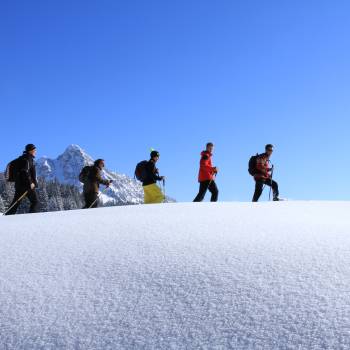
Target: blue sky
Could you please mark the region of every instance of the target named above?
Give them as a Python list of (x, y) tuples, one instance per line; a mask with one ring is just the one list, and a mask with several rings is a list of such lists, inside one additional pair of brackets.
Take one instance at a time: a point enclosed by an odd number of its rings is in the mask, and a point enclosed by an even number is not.
[(131, 175), (137, 162), (148, 157), (150, 147), (155, 148), (161, 152), (160, 172), (168, 177), (167, 192), (178, 200), (188, 201), (193, 199), (198, 189), (197, 179), (199, 155), (207, 140), (216, 143), (215, 164), (221, 169), (217, 179), (221, 200), (251, 200), (254, 183), (247, 173), (247, 163), (250, 156), (261, 151), (266, 143), (273, 143), (276, 147), (273, 159), (276, 180), (280, 183), (281, 196), (293, 199), (350, 199), (348, 177), (350, 110), (350, 4), (346, 1), (210, 1), (206, 0), (196, 1), (118, 1), (114, 0), (84, 1), (30, 1), (2, 0), (0, 4), (0, 105), (2, 150), (0, 160), (0, 168), (22, 151), (24, 143), (34, 142), (38, 147), (38, 155), (57, 156), (71, 143), (78, 144), (94, 157), (103, 157), (110, 169)]

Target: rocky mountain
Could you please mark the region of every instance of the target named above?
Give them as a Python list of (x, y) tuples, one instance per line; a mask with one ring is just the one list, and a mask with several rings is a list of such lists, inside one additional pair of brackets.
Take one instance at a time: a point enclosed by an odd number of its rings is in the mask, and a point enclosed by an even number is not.
[[(89, 155), (78, 145), (69, 145), (63, 153), (55, 159), (52, 159), (45, 157), (39, 158), (36, 163), (37, 173), (38, 177), (41, 177), (48, 181), (56, 181), (60, 183), (76, 186), (78, 189), (82, 190), (82, 185), (79, 181), (78, 177), (81, 170), (84, 166), (93, 164), (94, 159)], [(143, 192), (141, 184), (137, 181), (125, 175), (119, 174), (105, 169), (103, 172), (103, 177), (107, 179), (113, 180), (112, 186), (100, 196), (103, 205), (117, 205), (138, 204), (143, 203)]]

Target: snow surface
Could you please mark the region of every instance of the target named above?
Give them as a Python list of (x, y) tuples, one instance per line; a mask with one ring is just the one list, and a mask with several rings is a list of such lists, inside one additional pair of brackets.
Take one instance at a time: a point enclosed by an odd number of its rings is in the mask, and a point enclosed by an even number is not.
[(0, 349), (350, 349), (350, 202), (283, 202), (278, 203), (199, 203), (117, 207), (5, 217), (0, 217)]

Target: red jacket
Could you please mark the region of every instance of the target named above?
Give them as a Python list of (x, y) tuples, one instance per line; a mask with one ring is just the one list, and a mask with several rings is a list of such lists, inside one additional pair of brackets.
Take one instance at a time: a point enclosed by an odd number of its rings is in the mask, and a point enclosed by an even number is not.
[(206, 181), (210, 181), (214, 179), (215, 169), (212, 165), (212, 155), (211, 153), (207, 151), (203, 151), (201, 154), (200, 167), (198, 180), (201, 182)]
[(257, 172), (254, 176), (255, 179), (258, 180), (263, 179), (267, 179), (271, 178), (270, 169), (269, 158), (267, 154), (266, 153), (262, 153), (264, 154), (259, 155), (257, 159), (256, 168)]

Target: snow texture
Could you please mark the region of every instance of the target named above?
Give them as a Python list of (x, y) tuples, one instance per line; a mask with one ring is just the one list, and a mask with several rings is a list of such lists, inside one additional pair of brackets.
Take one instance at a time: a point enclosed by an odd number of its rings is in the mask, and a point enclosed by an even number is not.
[(130, 206), (4, 217), (0, 217), (0, 349), (309, 349), (350, 349), (350, 202), (282, 202), (278, 203), (201, 203)]

